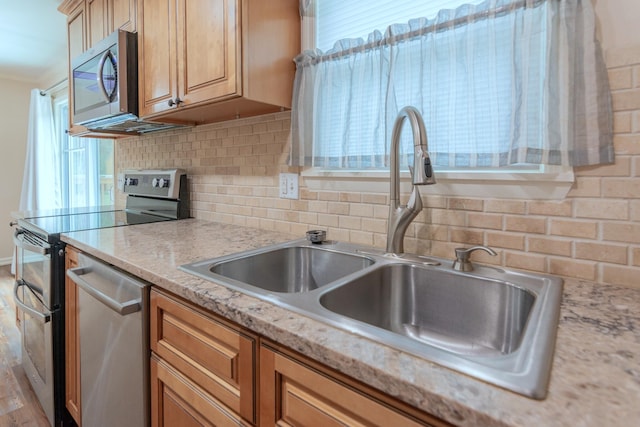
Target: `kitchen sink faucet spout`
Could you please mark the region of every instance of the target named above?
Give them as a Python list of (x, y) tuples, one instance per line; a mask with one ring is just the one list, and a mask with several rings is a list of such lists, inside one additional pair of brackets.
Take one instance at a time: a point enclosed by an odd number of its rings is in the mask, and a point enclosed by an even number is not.
[[(423, 208), (422, 201), (416, 185), (428, 185), (436, 183), (434, 174), (428, 152), (427, 136), (424, 123), (419, 111), (415, 107), (407, 106), (400, 111), (395, 121), (392, 133), (390, 159), (390, 209), (389, 214), (386, 253), (399, 254), (404, 252), (403, 242), (407, 227)], [(407, 206), (400, 205), (400, 192), (399, 151), (401, 130), (405, 119), (409, 121), (412, 130), (414, 150), (414, 165), (409, 167), (412, 177), (412, 190)]]

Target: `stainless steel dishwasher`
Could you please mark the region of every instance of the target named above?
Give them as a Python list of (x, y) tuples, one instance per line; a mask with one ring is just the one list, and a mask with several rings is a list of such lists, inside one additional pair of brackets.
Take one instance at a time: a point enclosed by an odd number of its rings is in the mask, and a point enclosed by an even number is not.
[(148, 338), (149, 306), (149, 285), (104, 263), (80, 253), (78, 260), (78, 267), (68, 270), (67, 275), (78, 285), (78, 321), (80, 347), (81, 409), (83, 427), (114, 426), (145, 427), (149, 425), (149, 342)]

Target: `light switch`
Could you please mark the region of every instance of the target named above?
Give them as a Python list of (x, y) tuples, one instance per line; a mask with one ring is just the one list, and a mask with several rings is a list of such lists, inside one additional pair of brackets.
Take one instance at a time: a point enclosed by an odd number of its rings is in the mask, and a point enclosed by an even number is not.
[(279, 187), (279, 198), (295, 199), (299, 199), (298, 175), (289, 173), (281, 173), (279, 177), (280, 184)]

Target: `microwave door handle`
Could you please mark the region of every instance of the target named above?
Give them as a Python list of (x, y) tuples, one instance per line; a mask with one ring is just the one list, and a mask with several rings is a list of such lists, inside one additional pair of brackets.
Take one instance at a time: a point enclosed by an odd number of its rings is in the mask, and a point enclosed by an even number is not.
[(16, 280), (14, 284), (14, 289), (13, 298), (16, 305), (21, 309), (27, 313), (38, 319), (43, 323), (48, 323), (51, 319), (52, 311), (41, 312), (29, 306), (22, 301), (19, 296), (18, 293), (19, 288), (27, 285), (24, 281), (20, 280)]
[(98, 68), (97, 79), (98, 86), (99, 86), (103, 95), (107, 102), (111, 102), (113, 94), (109, 94), (106, 89), (104, 82), (104, 67), (107, 60), (112, 56), (111, 51), (107, 50), (102, 56), (99, 62)]
[(14, 232), (13, 240), (15, 245), (20, 248), (24, 250), (37, 253), (41, 255), (48, 255), (50, 251), (50, 244), (45, 244), (42, 246), (37, 246), (29, 243), (25, 241), (23, 237), (25, 231), (19, 229)]

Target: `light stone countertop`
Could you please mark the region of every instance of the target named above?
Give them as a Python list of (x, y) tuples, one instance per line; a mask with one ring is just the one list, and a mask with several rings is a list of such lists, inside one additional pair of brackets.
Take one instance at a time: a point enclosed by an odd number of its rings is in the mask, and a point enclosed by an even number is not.
[(527, 398), (453, 371), (407, 353), (393, 349), (269, 303), (177, 270), (179, 265), (287, 241), (301, 237), (193, 219), (160, 223), (64, 233), (62, 239), (73, 246), (234, 321), (254, 331), (447, 421), (460, 426), (621, 426), (640, 425), (640, 290), (566, 279), (548, 397), (542, 401)]

